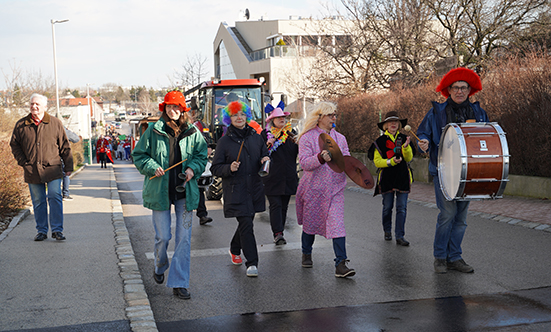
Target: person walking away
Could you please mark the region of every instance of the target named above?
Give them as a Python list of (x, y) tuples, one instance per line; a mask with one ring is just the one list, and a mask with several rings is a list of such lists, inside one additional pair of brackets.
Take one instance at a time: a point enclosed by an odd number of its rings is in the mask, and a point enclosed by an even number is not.
[(230, 257), (233, 265), (242, 265), (242, 260), (240, 256), (242, 250), (246, 260), (247, 271), (246, 276), (253, 277), (258, 277), (258, 255), (253, 226), (255, 213), (265, 211), (265, 201), (263, 184), (259, 173), (262, 163), (270, 160), (266, 146), (262, 138), (253, 128), (248, 125), (252, 118), (250, 106), (240, 101), (230, 102), (222, 111), (222, 121), (228, 128), (226, 133), (218, 142), (211, 168), (211, 172), (222, 179), (224, 206), (224, 217), (229, 218), (237, 218), (238, 225), (230, 244)]
[(261, 134), (267, 145), (269, 154), (271, 159), (270, 172), (263, 179), (265, 193), (269, 203), (270, 222), (275, 244), (280, 245), (287, 244), (284, 235), (284, 229), (286, 222), (288, 206), (291, 196), (295, 194), (298, 184), (297, 168), (296, 165), (298, 153), (298, 144), (295, 142), (296, 134), (287, 118), (291, 114), (288, 112), (283, 112), (284, 105), (281, 101), (277, 108), (273, 109), (273, 106), (269, 105), (272, 109), (271, 113), (266, 120), (267, 125)]
[[(211, 139), (207, 132), (204, 131), (205, 125), (198, 117), (197, 109), (198, 111), (197, 105), (195, 101), (195, 97), (192, 97), (191, 102), (191, 117), (194, 124), (203, 135), (207, 144), (208, 148), (207, 152), (209, 157), (211, 156), (212, 152), (212, 148), (210, 143)], [(198, 207), (196, 211), (196, 215), (199, 219), (200, 225), (206, 225), (214, 220), (208, 216), (208, 212), (206, 206), (205, 188), (201, 186), (199, 188), (199, 198), (200, 198)], [(208, 163), (205, 172), (209, 166), (208, 167)]]
[(110, 148), (110, 145), (108, 140), (102, 135), (101, 134), (96, 144), (96, 151), (98, 155), (98, 159), (100, 163), (100, 168), (107, 168), (106, 164), (107, 162), (107, 152)]
[[(155, 243), (154, 247), (155, 265), (153, 276), (156, 283), (162, 284), (165, 278), (164, 273), (169, 270), (166, 286), (172, 289), (175, 296), (181, 299), (189, 299), (191, 244), (193, 210), (197, 208), (199, 200), (199, 192), (197, 184), (197, 180), (204, 169), (207, 161), (207, 147), (202, 135), (191, 122), (188, 115), (184, 95), (178, 91), (171, 91), (166, 94), (163, 102), (158, 106), (162, 114), (158, 121), (150, 124), (139, 140), (133, 151), (133, 161), (139, 172), (145, 176), (142, 195), (144, 207), (152, 210), (152, 220), (155, 232)], [(172, 235), (171, 230), (171, 206), (173, 206), (176, 215), (174, 253), (170, 263), (167, 250)]]
[(46, 113), (48, 97), (35, 93), (30, 97), (30, 113), (15, 124), (10, 141), (11, 151), (18, 164), (24, 171), (24, 181), (28, 184), (34, 211), (37, 232), (34, 241), (42, 241), (47, 239), (48, 228), (51, 228), (51, 237), (59, 241), (67, 239), (63, 234), (63, 205), (61, 188), (63, 173), (70, 175), (73, 170), (73, 159), (69, 142), (62, 123), (60, 120)]
[(396, 202), (395, 231), (396, 245), (409, 246), (410, 243), (404, 238), (405, 234), (405, 226), (407, 211), (407, 202), (413, 177), (408, 163), (412, 160), (415, 152), (410, 143), (410, 137), (399, 132), (407, 123), (407, 119), (401, 119), (395, 111), (391, 111), (386, 114), (383, 121), (377, 124), (379, 128), (384, 132), (371, 146), (368, 153), (369, 158), (373, 160), (375, 165), (379, 171), (374, 196), (381, 194), (383, 207), (382, 216), (382, 222), (384, 234), (384, 239), (388, 241), (392, 241), (392, 212), (395, 200)]
[(303, 174), (299, 181), (296, 197), (296, 209), (298, 224), (303, 226), (302, 237), (302, 267), (309, 268), (313, 267), (312, 256), (312, 249), (316, 234), (332, 240), (335, 257), (335, 277), (350, 277), (355, 275), (355, 270), (347, 267), (346, 243), (345, 239), (346, 235), (344, 220), (344, 190), (347, 182), (345, 173), (334, 172), (327, 163), (333, 159), (327, 150), (321, 150), (319, 144), (319, 136), (323, 133), (330, 135), (337, 144), (343, 155), (350, 155), (346, 138), (333, 128), (337, 117), (337, 106), (330, 102), (320, 102), (314, 106), (305, 119), (304, 128), (299, 138), (299, 162), (303, 170)]
[(433, 178), (436, 202), (439, 212), (437, 219), (433, 249), (435, 273), (446, 273), (448, 269), (466, 273), (474, 273), (474, 268), (466, 263), (462, 257), (462, 251), (461, 244), (467, 228), (467, 215), (470, 201), (446, 200), (441, 190), (438, 174), (438, 148), (443, 128), (450, 123), (463, 123), (468, 121), (479, 122), (490, 122), (487, 115), (478, 102), (472, 103), (468, 98), (482, 89), (482, 84), (479, 76), (472, 70), (465, 68), (455, 68), (446, 73), (435, 90), (448, 99), (442, 103), (432, 102), (433, 106), (425, 116), (417, 131), (417, 135), (420, 140), (418, 144), (421, 150), (430, 154), (429, 172)]
[[(62, 193), (63, 201), (70, 201), (74, 199), (70, 196), (69, 185), (70, 187), (70, 176), (68, 175), (64, 172), (63, 175)], [(70, 143), (77, 143), (80, 141), (80, 137), (77, 134), (70, 130), (66, 127), (64, 127), (67, 137)], [(64, 164), (62, 159), (62, 168), (65, 169)]]

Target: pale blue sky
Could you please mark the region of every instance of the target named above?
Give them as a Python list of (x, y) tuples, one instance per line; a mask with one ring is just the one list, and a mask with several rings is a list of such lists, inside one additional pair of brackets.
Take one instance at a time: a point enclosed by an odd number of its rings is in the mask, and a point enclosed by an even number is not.
[(115, 83), (124, 86), (144, 86), (158, 89), (169, 85), (169, 79), (176, 70), (180, 70), (186, 57), (199, 53), (208, 58), (209, 71), (212, 76), (212, 54), (214, 37), (221, 22), (225, 21), (232, 27), (236, 21), (242, 20), (244, 10), (248, 8), (251, 14), (251, 20), (258, 20), (262, 15), (266, 19), (287, 19), (291, 15), (320, 18), (325, 14), (324, 3), (341, 3), (337, 0), (279, 0), (275, 1), (259, 0), (245, 1), (241, 0), (88, 0), (0, 0), (0, 70), (0, 90), (5, 88), (4, 75), (11, 73), (11, 65), (15, 64), (26, 72), (39, 72), (45, 77), (54, 79), (51, 20), (70, 19), (65, 23), (55, 24), (56, 50), (60, 88), (78, 88), (90, 83), (92, 87), (98, 87), (105, 83)]

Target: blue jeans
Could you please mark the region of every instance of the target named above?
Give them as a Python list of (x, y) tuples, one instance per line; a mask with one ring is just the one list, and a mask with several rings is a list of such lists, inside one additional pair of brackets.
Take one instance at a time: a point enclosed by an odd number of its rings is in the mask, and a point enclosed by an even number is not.
[[(60, 178), (46, 183), (36, 184), (28, 184), (34, 211), (34, 215), (36, 224), (36, 228), (39, 233), (47, 234), (49, 226), (50, 226), (52, 232), (63, 232), (63, 211), (61, 187), (62, 179)], [(49, 204), (50, 212), (48, 216), (48, 206)]]
[[(335, 268), (342, 261), (347, 259), (345, 243), (345, 237), (338, 238), (332, 238), (334, 252), (336, 257), (334, 260), (335, 262)], [(302, 254), (311, 254), (313, 245), (316, 236), (312, 234), (308, 234), (303, 231), (301, 240), (302, 244)]]
[(63, 160), (62, 161), (63, 176), (62, 187), (62, 197), (64, 197), (69, 196), (69, 192), (70, 180), (69, 176), (66, 175), (64, 170), (65, 168), (65, 166)]
[(440, 211), (437, 220), (434, 242), (434, 257), (438, 259), (445, 259), (451, 262), (461, 259), (462, 250), (461, 245), (467, 226), (466, 222), (469, 204), (469, 201), (447, 201), (444, 196), (441, 190), (438, 175), (433, 177), (435, 191), (436, 203)]
[(190, 264), (191, 236), (192, 232), (192, 211), (185, 211), (185, 199), (170, 202), (174, 207), (176, 217), (175, 224), (175, 241), (174, 254), (170, 265), (167, 253), (169, 242), (172, 236), (171, 231), (171, 209), (163, 211), (158, 211), (152, 210), (152, 219), (155, 232), (155, 244), (154, 248), (155, 262), (155, 274), (163, 274), (168, 268), (169, 270), (166, 287), (175, 288), (189, 288)]
[(391, 233), (392, 229), (392, 212), (394, 204), (394, 199), (396, 195), (396, 207), (395, 230), (395, 235), (396, 239), (404, 238), (405, 232), (405, 224), (406, 220), (407, 208), (408, 193), (393, 192), (382, 194), (382, 199), (383, 208), (382, 215), (382, 222), (383, 228), (385, 233)]

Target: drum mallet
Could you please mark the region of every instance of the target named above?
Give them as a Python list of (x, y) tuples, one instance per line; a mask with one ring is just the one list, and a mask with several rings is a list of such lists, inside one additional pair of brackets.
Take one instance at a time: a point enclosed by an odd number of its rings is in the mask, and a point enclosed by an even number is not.
[[(181, 164), (187, 160), (187, 158), (175, 164), (164, 170), (164, 172), (166, 172), (175, 167)], [(149, 178), (149, 180), (151, 180), (156, 177), (158, 176), (155, 175)]]
[[(410, 125), (406, 125), (404, 128), (404, 130), (408, 132), (412, 135), (419, 141), (421, 140), (416, 136), (416, 134), (411, 131), (411, 127)], [(425, 152), (424, 150), (423, 152)]]

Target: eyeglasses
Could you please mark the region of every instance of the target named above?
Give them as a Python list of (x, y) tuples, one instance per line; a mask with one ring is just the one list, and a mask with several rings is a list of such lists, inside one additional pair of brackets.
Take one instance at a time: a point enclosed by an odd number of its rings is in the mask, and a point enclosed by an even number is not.
[(233, 118), (238, 117), (245, 117), (246, 119), (246, 114), (242, 113), (244, 112), (240, 112), (238, 113), (232, 114), (229, 116)]
[(450, 87), (450, 89), (451, 90), (456, 93), (459, 91), (464, 92), (465, 92), (469, 91), (470, 87), (471, 86), (463, 86), (459, 87), (457, 86), (454, 86)]
[(325, 116), (332, 118), (337, 118), (337, 114), (335, 113), (331, 113), (333, 114), (328, 114)]

